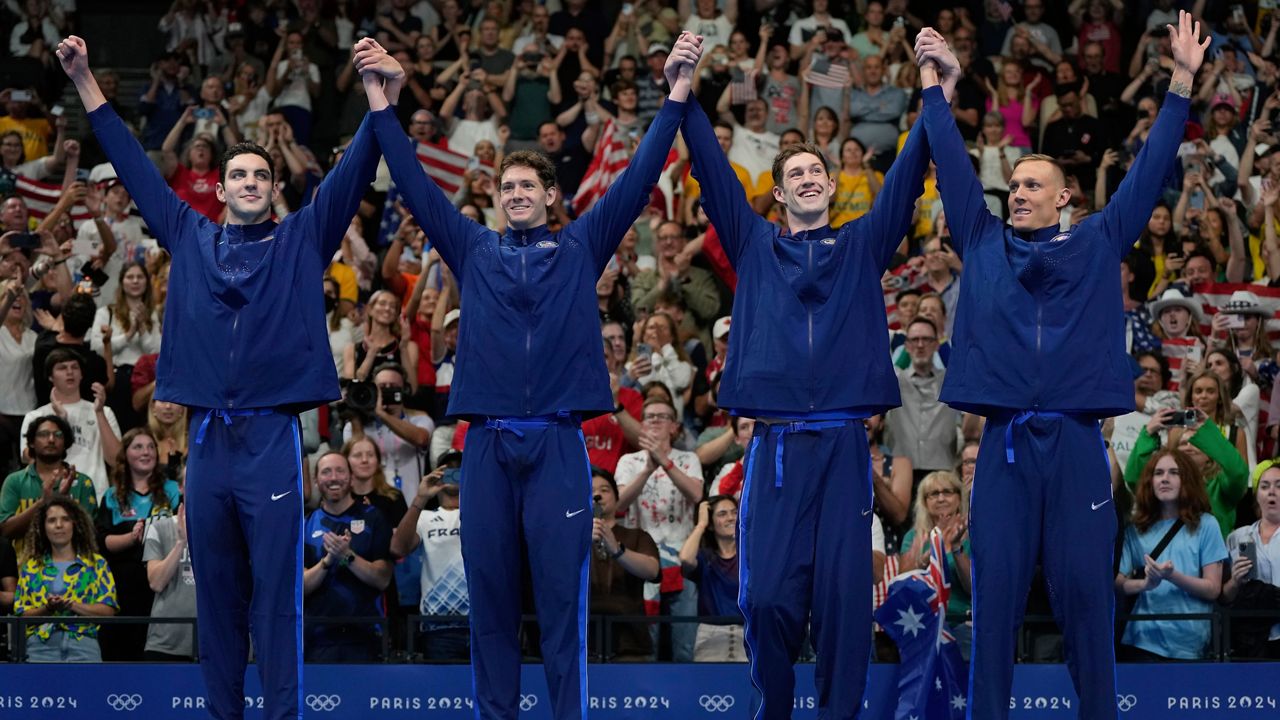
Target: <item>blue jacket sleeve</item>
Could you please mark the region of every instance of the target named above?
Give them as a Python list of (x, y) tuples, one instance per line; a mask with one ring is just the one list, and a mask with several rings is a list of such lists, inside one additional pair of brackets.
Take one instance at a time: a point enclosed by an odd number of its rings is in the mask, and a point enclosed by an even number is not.
[(425, 173), (416, 156), (414, 145), (400, 125), (392, 107), (381, 111), (370, 113), (377, 138), (393, 178), (410, 210), (434, 248), (438, 250), (443, 260), (459, 278), (463, 272), (462, 262), (470, 239), (485, 231), (483, 227), (461, 214), (440, 189)]
[(585, 230), (584, 243), (591, 248), (598, 273), (603, 271), (619, 245), (623, 236), (650, 201), (652, 190), (662, 170), (688, 105), (697, 103), (680, 103), (667, 98), (649, 127), (625, 170), (590, 210), (572, 224), (579, 233)]
[(320, 184), (313, 201), (298, 211), (300, 227), (306, 228), (309, 238), (315, 238), (325, 267), (337, 251), (353, 216), (358, 210), (360, 202), (374, 177), (380, 155), (378, 145), (370, 124), (369, 113), (362, 122), (339, 163)]
[(701, 189), (703, 207), (716, 230), (729, 262), (736, 268), (746, 243), (760, 224), (769, 225), (768, 221), (755, 212), (747, 200), (731, 166), (714, 133), (711, 123), (698, 103), (694, 102), (687, 113), (683, 128), (684, 137), (690, 153), (693, 177), (698, 181)]
[(111, 164), (140, 211), (150, 231), (156, 238), (160, 246), (172, 253), (184, 242), (197, 236), (198, 227), (210, 221), (176, 196), (138, 141), (129, 131), (109, 103), (105, 103), (88, 115), (92, 128)]
[(888, 268), (899, 244), (910, 228), (917, 200), (923, 192), (923, 181), (929, 158), (928, 146), (924, 128), (918, 124), (910, 132), (902, 150), (886, 174), (883, 186), (868, 213), (847, 225), (854, 232), (868, 238), (881, 273)]
[(1164, 191), (1165, 181), (1173, 166), (1179, 145), (1182, 141), (1190, 103), (1189, 99), (1167, 92), (1163, 107), (1159, 112), (1145, 143), (1118, 188), (1102, 211), (1103, 227), (1111, 246), (1121, 257), (1125, 256), (1146, 226), (1152, 210)]
[(1002, 224), (987, 208), (983, 195), (983, 191), (947, 101), (939, 85), (923, 90), (924, 108), (922, 116), (933, 158), (937, 168), (937, 185), (957, 254), (963, 258), (965, 251), (976, 244), (993, 228), (999, 228)]

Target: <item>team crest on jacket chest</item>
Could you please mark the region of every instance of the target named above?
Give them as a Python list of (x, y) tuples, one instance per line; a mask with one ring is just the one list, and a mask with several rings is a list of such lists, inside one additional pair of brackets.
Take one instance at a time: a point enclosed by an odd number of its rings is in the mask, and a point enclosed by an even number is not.
[(1050, 240), (1050, 242), (1058, 242), (1065, 241), (1071, 237), (1071, 232), (1063, 232), (1053, 236)]
[(820, 239), (820, 243), (825, 245), (832, 246), (836, 245), (836, 238), (832, 237), (825, 238), (821, 240)]
[(350, 524), (350, 530), (353, 535), (361, 534), (365, 529), (365, 521), (362, 519), (355, 519)]
[(554, 241), (550, 240), (544, 240), (537, 243), (535, 247), (542, 249), (549, 249), (558, 247), (558, 243)]

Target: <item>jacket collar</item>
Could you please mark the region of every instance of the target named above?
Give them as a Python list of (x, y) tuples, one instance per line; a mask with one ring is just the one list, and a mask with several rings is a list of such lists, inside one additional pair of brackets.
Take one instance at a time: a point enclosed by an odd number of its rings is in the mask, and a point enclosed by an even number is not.
[(508, 227), (502, 238), (502, 244), (517, 247), (525, 247), (536, 244), (542, 240), (551, 239), (552, 234), (545, 223), (530, 229), (519, 230)]

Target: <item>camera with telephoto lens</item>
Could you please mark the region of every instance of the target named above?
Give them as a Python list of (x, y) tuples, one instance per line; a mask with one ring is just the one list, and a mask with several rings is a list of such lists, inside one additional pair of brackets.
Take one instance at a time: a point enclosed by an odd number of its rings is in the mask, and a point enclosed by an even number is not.
[(344, 405), (347, 410), (360, 416), (371, 417), (376, 414), (377, 394), (377, 387), (373, 382), (365, 381), (352, 381), (346, 387)]

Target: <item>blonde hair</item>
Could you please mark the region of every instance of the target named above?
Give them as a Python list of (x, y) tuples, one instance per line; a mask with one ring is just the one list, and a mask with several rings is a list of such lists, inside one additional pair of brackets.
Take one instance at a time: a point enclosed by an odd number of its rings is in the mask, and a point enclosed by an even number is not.
[(964, 492), (962, 482), (955, 472), (948, 470), (940, 470), (931, 472), (924, 477), (917, 489), (914, 505), (914, 521), (913, 528), (916, 538), (924, 538), (934, 529), (935, 523), (927, 510), (927, 495), (936, 489), (953, 489), (960, 499), (959, 508), (961, 515), (968, 515), (968, 498)]

